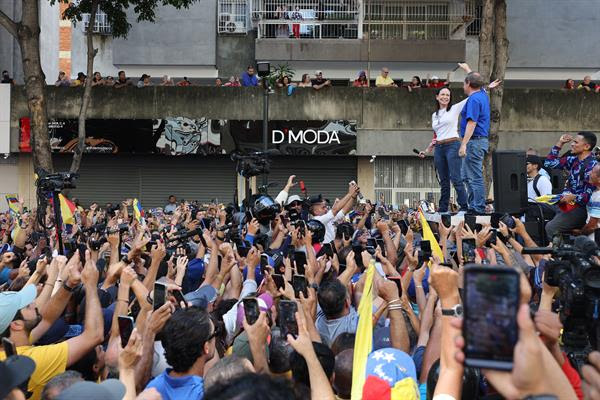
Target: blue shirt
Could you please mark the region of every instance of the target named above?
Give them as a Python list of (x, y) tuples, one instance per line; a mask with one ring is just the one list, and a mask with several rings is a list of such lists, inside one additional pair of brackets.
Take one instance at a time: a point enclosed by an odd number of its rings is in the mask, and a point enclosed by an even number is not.
[(485, 91), (481, 90), (474, 93), (469, 96), (466, 104), (461, 112), (460, 136), (464, 137), (467, 124), (468, 121), (473, 121), (477, 123), (476, 127), (473, 133), (472, 137), (482, 136), (483, 137), (488, 137), (490, 126), (490, 108), (489, 99)]
[(241, 83), (243, 87), (250, 86), (258, 86), (258, 79), (256, 75), (249, 76), (247, 72), (244, 72), (242, 75)]
[(168, 368), (150, 382), (146, 388), (155, 388), (161, 395), (163, 400), (202, 400), (204, 396), (204, 385), (203, 378), (195, 375), (191, 375), (182, 377), (173, 377), (169, 376), (169, 372), (173, 369)]

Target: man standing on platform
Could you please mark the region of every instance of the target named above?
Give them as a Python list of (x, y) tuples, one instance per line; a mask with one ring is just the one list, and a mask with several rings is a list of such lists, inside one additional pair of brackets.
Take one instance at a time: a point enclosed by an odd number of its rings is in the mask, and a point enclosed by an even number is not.
[(488, 149), (488, 138), (490, 126), (490, 111), (489, 98), (483, 89), (484, 81), (480, 74), (476, 72), (471, 72), (466, 76), (463, 86), (464, 91), (468, 98), (467, 102), (461, 113), (460, 134), (462, 141), (459, 151), (459, 156), (464, 158), (462, 170), (462, 177), (466, 185), (468, 196), (469, 212), (483, 214), (485, 210), (485, 191), (483, 175), (483, 161)]

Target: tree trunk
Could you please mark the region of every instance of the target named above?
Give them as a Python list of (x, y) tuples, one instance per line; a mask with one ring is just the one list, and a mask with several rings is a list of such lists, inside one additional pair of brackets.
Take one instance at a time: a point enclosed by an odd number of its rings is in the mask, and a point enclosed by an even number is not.
[(87, 75), (83, 92), (81, 106), (78, 118), (78, 143), (74, 151), (73, 159), (71, 164), (70, 171), (74, 173), (78, 171), (80, 167), (82, 157), (86, 146), (85, 142), (86, 134), (86, 119), (87, 111), (91, 98), (94, 59), (97, 51), (93, 48), (93, 30), (98, 9), (99, 0), (92, 0), (91, 11), (87, 32)]
[(485, 80), (489, 80), (493, 66), (494, 60), (494, 44), (493, 40), (494, 18), (494, 8), (495, 0), (484, 0), (480, 33), (479, 40), (479, 60), (478, 71)]
[[(508, 52), (509, 42), (507, 38), (506, 29), (507, 22), (506, 17), (506, 0), (496, 0), (495, 9), (494, 37), (495, 57), (492, 78), (497, 79), (504, 80), (507, 65), (509, 57)], [(498, 136), (502, 114), (502, 106), (504, 89), (502, 84), (490, 92), (490, 101), (491, 115), (490, 120), (489, 150), (485, 160), (485, 179), (486, 187), (489, 191), (490, 185), (492, 181), (492, 168), (491, 155), (497, 148), (499, 140)]]
[(40, 34), (39, 15), (39, 0), (22, 0), (22, 21), (17, 23), (8, 18), (4, 13), (0, 12), (0, 23), (10, 34), (16, 38), (20, 46), (21, 52), (26, 94), (30, 116), (31, 138), (32, 155), (35, 169), (40, 168), (53, 173), (53, 166), (48, 135), (48, 123), (45, 94), (45, 76), (41, 67), (39, 38)]

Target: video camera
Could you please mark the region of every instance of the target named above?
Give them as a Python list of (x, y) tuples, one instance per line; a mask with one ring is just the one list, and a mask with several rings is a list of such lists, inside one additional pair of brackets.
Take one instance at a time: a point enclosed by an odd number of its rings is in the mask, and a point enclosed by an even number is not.
[(36, 182), (37, 189), (45, 192), (49, 192), (60, 191), (64, 189), (75, 189), (75, 181), (79, 176), (79, 174), (67, 172), (61, 172), (57, 173), (49, 174), (45, 171), (39, 168), (36, 172), (38, 174), (38, 178)]
[(268, 174), (270, 171), (270, 161), (268, 158), (268, 153), (262, 152), (256, 152), (245, 155), (242, 155), (238, 153), (231, 153), (231, 160), (237, 162), (236, 170), (243, 178), (249, 178), (263, 174)]
[(584, 236), (576, 237), (572, 244), (564, 242), (559, 235), (553, 241), (553, 248), (524, 248), (522, 254), (551, 254), (552, 260), (546, 262), (544, 282), (551, 286), (560, 288), (560, 294), (558, 298), (560, 305), (559, 313), (561, 321), (564, 327), (563, 342), (569, 358), (578, 369), (584, 364), (590, 349), (597, 349), (600, 343), (598, 330), (600, 318), (600, 267), (593, 258), (600, 256), (600, 251), (594, 242)]

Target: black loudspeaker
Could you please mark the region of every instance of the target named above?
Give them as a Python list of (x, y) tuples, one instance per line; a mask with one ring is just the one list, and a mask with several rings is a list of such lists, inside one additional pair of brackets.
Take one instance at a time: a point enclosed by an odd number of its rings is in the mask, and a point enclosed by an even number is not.
[(549, 172), (551, 180), (552, 186), (552, 194), (559, 194), (563, 192), (565, 185), (567, 179), (565, 170), (555, 169), (551, 169)]
[(517, 214), (523, 209), (527, 207), (527, 186), (526, 163), (526, 155), (524, 151), (499, 151), (492, 154), (493, 172), (494, 206), (496, 212), (501, 213), (506, 213)]

